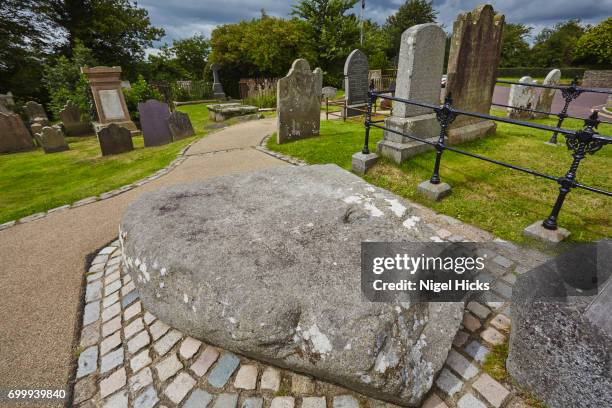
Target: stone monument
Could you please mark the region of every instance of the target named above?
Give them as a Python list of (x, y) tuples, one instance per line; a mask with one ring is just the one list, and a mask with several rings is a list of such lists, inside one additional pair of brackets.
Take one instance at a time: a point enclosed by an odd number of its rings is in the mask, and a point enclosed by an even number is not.
[[(267, 363), (314, 376), (377, 398), (408, 406), (419, 406), (442, 368), (461, 322), (464, 308), (463, 302), (393, 302), (389, 303), (364, 301), (361, 290), (360, 257), (362, 240), (427, 242), (436, 232), (423, 223), (408, 229), (402, 224), (415, 215), (414, 209), (401, 198), (368, 183), (335, 165), (282, 166), (255, 172), (224, 176), (205, 182), (183, 184), (145, 194), (129, 206), (122, 218), (119, 236), (126, 267), (146, 308), (164, 322), (195, 338)], [(304, 65), (302, 72), (312, 74)]]
[[(448, 63), (447, 74), (446, 94), (452, 96), (452, 105), (463, 110), (489, 115), (490, 111), (495, 84), (497, 77), (497, 69), (500, 62), (502, 42), (502, 32), (504, 24), (504, 15), (495, 14), (492, 5), (481, 5), (472, 11), (460, 14), (454, 24)], [(454, 144), (483, 137), (494, 132), (497, 126), (494, 121), (459, 115), (449, 127), (448, 134), (448, 144)]]
[(297, 59), (293, 63), (288, 75), (278, 80), (277, 85), (277, 143), (282, 144), (290, 141), (319, 135), (320, 125), (320, 93), (316, 88), (316, 76), (310, 69), (309, 63), (303, 59)]
[[(538, 97), (537, 93), (534, 87), (530, 86), (517, 85), (513, 84), (510, 90), (508, 106), (513, 108), (507, 108), (507, 117), (514, 119), (529, 119), (533, 117), (533, 113), (528, 110), (534, 109), (537, 103)], [(530, 76), (525, 76), (519, 79), (519, 83), (531, 84), (536, 83)]]
[(218, 64), (212, 64), (211, 68), (213, 75), (213, 93), (215, 98), (218, 99), (226, 99), (226, 95), (225, 93), (222, 85), (219, 78), (219, 70), (220, 68)]
[(98, 122), (93, 122), (94, 129), (97, 133), (103, 128), (113, 123), (128, 129), (135, 135), (140, 133), (138, 129), (134, 123), (130, 118), (129, 114), (122, 90), (120, 77), (122, 68), (117, 66), (113, 67), (100, 66), (91, 68), (82, 66), (81, 71), (88, 78), (96, 108), (98, 118)]
[(47, 126), (42, 128), (39, 138), (43, 149), (46, 154), (53, 153), (69, 150), (69, 146), (66, 142), (63, 132), (59, 126)]
[(0, 153), (9, 153), (33, 149), (34, 147), (32, 137), (20, 116), (13, 113), (4, 113), (0, 112)]
[[(432, 104), (440, 105), (441, 82), (446, 35), (440, 26), (431, 23), (414, 26), (408, 29), (402, 34), (395, 92), (397, 98), (409, 99)], [(392, 115), (385, 120), (385, 127), (403, 134), (409, 134), (419, 138), (437, 141), (440, 130), (435, 113), (430, 109), (407, 104), (394, 102)], [(377, 147), (379, 154), (389, 158), (399, 164), (408, 158), (432, 148), (427, 145), (389, 131), (385, 131), (383, 140), (379, 142)]]
[(38, 123), (44, 126), (48, 124), (49, 122), (47, 115), (42, 105), (34, 101), (28, 101), (23, 107), (24, 111), (28, 117), (30, 123)]
[[(557, 90), (548, 88), (541, 88), (540, 93), (535, 109), (544, 112), (550, 112), (552, 107), (552, 103)], [(561, 71), (558, 69), (554, 69), (549, 72), (543, 81), (543, 85), (548, 85), (555, 86), (559, 84), (561, 77)], [(533, 117), (538, 118), (547, 118), (549, 115), (538, 113), (534, 113)]]
[(240, 103), (223, 103), (217, 104), (206, 105), (209, 113), (209, 119), (216, 122), (221, 122), (236, 117), (245, 120), (258, 119), (260, 118), (259, 109), (258, 107), (249, 105), (243, 105)]
[(158, 146), (172, 142), (172, 135), (169, 127), (168, 120), (170, 116), (170, 110), (168, 104), (152, 99), (145, 102), (139, 102), (138, 109), (140, 116), (140, 122), (144, 140), (145, 147)]
[(315, 76), (315, 89), (319, 96), (322, 96), (323, 80), (323, 71), (321, 68), (317, 67), (313, 72)]
[(79, 136), (91, 134), (92, 130), (91, 123), (82, 121), (82, 113), (80, 108), (70, 101), (69, 100), (59, 114), (59, 115), (64, 127), (66, 135), (71, 136)]
[(102, 155), (104, 156), (118, 154), (133, 150), (133, 146), (132, 135), (129, 129), (120, 126), (112, 122), (111, 124), (101, 129), (97, 134), (98, 139), (101, 149)]
[(171, 113), (168, 119), (168, 125), (174, 141), (175, 141), (190, 137), (196, 135), (194, 130), (188, 114), (178, 111), (176, 111)]
[(369, 88), (368, 75), (369, 69), (367, 56), (360, 49), (355, 49), (350, 53), (345, 62), (344, 69), (344, 84), (346, 107), (343, 113), (346, 117), (364, 115), (364, 111), (368, 102), (368, 92)]
[(322, 94), (323, 98), (332, 100), (333, 99), (336, 97), (337, 92), (337, 88), (328, 86), (322, 88)]

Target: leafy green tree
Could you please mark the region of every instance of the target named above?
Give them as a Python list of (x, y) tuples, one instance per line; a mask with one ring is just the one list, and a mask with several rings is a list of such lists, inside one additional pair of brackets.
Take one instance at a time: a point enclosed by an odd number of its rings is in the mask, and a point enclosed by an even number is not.
[(313, 35), (312, 39), (315, 46), (315, 51), (319, 58), (316, 64), (326, 72), (327, 80), (331, 83), (340, 83), (342, 76), (342, 69), (344, 60), (353, 48), (359, 45), (360, 35), (359, 19), (353, 13), (347, 14), (359, 0), (301, 0), (293, 6), (292, 15), (303, 20), (310, 28)]
[(131, 84), (131, 88), (123, 88), (123, 92), (128, 110), (132, 119), (139, 121), (138, 103), (151, 99), (163, 101), (163, 97), (160, 92), (148, 84), (142, 75), (139, 75), (136, 81)]
[(438, 12), (433, 9), (433, 1), (421, 0), (407, 0), (398, 10), (396, 13), (388, 17), (384, 26), (390, 40), (390, 47), (388, 51), (390, 57), (394, 56), (398, 54), (401, 41), (401, 35), (407, 29), (415, 25), (436, 22)]
[(73, 57), (70, 59), (64, 56), (60, 56), (52, 63), (45, 65), (44, 70), (43, 82), (50, 97), (49, 108), (54, 117), (58, 120), (60, 111), (69, 100), (78, 105), (85, 114), (89, 113), (91, 106), (88, 81), (80, 71), (80, 68), (84, 66), (96, 66), (97, 62), (91, 50), (87, 48), (77, 40), (75, 46), (71, 53)]
[(551, 28), (544, 28), (535, 38), (535, 43), (532, 49), (532, 60), (534, 65), (542, 67), (567, 67), (571, 66), (574, 58), (574, 53), (578, 39), (585, 33), (585, 28), (580, 25), (580, 20), (576, 19), (572, 19), (565, 22), (557, 23)]
[(70, 56), (78, 40), (82, 42), (103, 65), (120, 65), (128, 75), (135, 76), (134, 70), (137, 62), (143, 59), (145, 49), (152, 46), (153, 42), (160, 39), (164, 34), (164, 30), (152, 26), (147, 11), (128, 0), (39, 0), (40, 10), (50, 22), (65, 32), (66, 42), (60, 41), (57, 45), (64, 55)]
[(523, 24), (505, 23), (503, 31), (501, 58), (500, 66), (505, 67), (515, 67), (528, 66), (530, 57), (530, 48), (527, 39), (531, 33), (532, 27), (528, 27)]
[(189, 73), (189, 79), (199, 80), (203, 79), (204, 68), (207, 62), (208, 57), (210, 53), (210, 42), (202, 34), (197, 34), (188, 38), (173, 41), (172, 49), (175, 55), (179, 65)]
[(607, 66), (612, 65), (612, 16), (597, 25), (588, 29), (585, 34), (578, 39), (574, 53), (574, 61), (583, 64)]

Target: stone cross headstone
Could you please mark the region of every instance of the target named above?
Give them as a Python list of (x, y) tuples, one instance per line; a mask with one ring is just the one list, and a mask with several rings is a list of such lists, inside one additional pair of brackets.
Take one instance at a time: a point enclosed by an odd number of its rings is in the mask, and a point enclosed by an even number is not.
[(170, 116), (170, 110), (168, 104), (155, 100), (149, 100), (138, 103), (138, 109), (140, 116), (140, 122), (144, 140), (145, 147), (156, 146), (163, 145), (172, 142), (172, 135), (168, 124), (168, 120)]
[[(347, 117), (355, 116), (364, 114), (362, 111), (368, 102), (368, 92), (369, 86), (368, 77), (369, 69), (367, 56), (360, 49), (355, 49), (350, 53), (345, 62), (344, 69), (344, 82), (345, 98), (347, 107), (344, 113)], [(350, 108), (358, 108), (358, 110)]]
[(19, 115), (12, 113), (0, 113), (0, 153), (8, 153), (32, 149), (34, 147), (32, 138), (27, 128)]
[(187, 114), (179, 111), (174, 111), (176, 112), (171, 113), (168, 119), (168, 125), (174, 141), (175, 141), (196, 135), (192, 125), (192, 124)]
[(291, 69), (285, 77), (278, 80), (277, 85), (277, 140), (278, 144), (319, 135), (320, 125), (320, 93), (316, 88), (316, 79), (307, 61), (303, 59), (298, 59), (293, 62)]
[(322, 94), (324, 98), (329, 99), (334, 99), (337, 93), (337, 88), (327, 86), (329, 87), (323, 87), (322, 90)]
[(102, 155), (104, 156), (118, 154), (133, 150), (132, 134), (129, 129), (117, 125), (113, 123), (106, 127), (101, 129), (97, 134), (98, 139), (101, 149)]
[[(550, 112), (552, 107), (552, 103), (555, 95), (557, 93), (557, 89), (541, 88), (540, 93), (537, 104), (535, 109), (541, 111), (546, 112)], [(549, 85), (554, 86), (559, 84), (561, 77), (561, 71), (558, 69), (552, 69), (547, 75), (544, 80), (543, 85)], [(534, 113), (533, 117), (538, 118), (545, 118), (549, 115), (539, 113)]]
[[(507, 105), (515, 108), (507, 108), (507, 117), (514, 119), (529, 119), (533, 117), (533, 113), (528, 110), (534, 109), (536, 105), (538, 96), (535, 88), (530, 86), (516, 85), (512, 84), (510, 89), (509, 100)], [(520, 77), (519, 83), (532, 84), (536, 82), (529, 76)]]
[(211, 68), (213, 75), (213, 93), (215, 98), (220, 99), (225, 99), (226, 97), (223, 87), (220, 81), (219, 74), (219, 70), (220, 68), (218, 64), (212, 64)]
[(81, 118), (82, 114), (81, 109), (69, 100), (59, 114), (59, 115), (64, 127), (66, 134), (70, 136), (79, 136), (91, 133), (91, 124), (88, 122), (83, 122)]
[[(489, 114), (501, 56), (502, 34), (504, 23), (504, 15), (495, 14), (492, 6), (487, 4), (476, 7), (473, 11), (460, 14), (454, 24), (447, 71), (446, 95), (451, 95), (453, 106), (471, 112)], [(494, 132), (497, 126), (494, 121), (459, 115), (449, 127), (448, 140), (450, 144), (454, 144), (483, 137)]]
[[(402, 33), (395, 91), (395, 97), (433, 104), (440, 104), (441, 81), (443, 66), (446, 35), (441, 27), (433, 23), (415, 25)], [(435, 113), (430, 109), (412, 105), (394, 102), (392, 115), (385, 120), (385, 127), (404, 134), (408, 134), (421, 138), (437, 140), (440, 130)], [(379, 153), (399, 164), (408, 158), (432, 147), (389, 131), (385, 131), (383, 140), (378, 143), (377, 148)]]
[(47, 126), (42, 128), (40, 135), (40, 141), (45, 153), (54, 153), (69, 150), (69, 146), (66, 142), (64, 135), (60, 127), (56, 126), (51, 127)]
[(91, 89), (95, 105), (98, 118), (98, 122), (93, 122), (94, 130), (97, 132), (111, 123), (115, 123), (128, 129), (134, 134), (139, 134), (139, 130), (131, 119), (129, 113), (122, 90), (120, 75), (121, 75), (121, 67), (110, 67), (100, 66), (91, 68), (87, 67), (82, 67), (81, 72), (87, 76)]
[(30, 123), (39, 123), (46, 126), (49, 122), (47, 115), (42, 105), (34, 101), (28, 101), (23, 108), (25, 112), (28, 117)]
[(317, 92), (320, 97), (322, 95), (323, 75), (323, 71), (321, 68), (317, 67), (313, 72), (315, 76), (315, 88)]

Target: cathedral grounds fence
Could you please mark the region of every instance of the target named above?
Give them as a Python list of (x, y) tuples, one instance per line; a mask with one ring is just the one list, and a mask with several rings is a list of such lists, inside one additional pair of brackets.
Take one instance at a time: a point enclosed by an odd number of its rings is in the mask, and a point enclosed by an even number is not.
[[(585, 120), (585, 118), (581, 118), (569, 115), (567, 113), (571, 103), (584, 93), (589, 93), (612, 94), (612, 91), (605, 89), (579, 87), (577, 78), (569, 85), (554, 85), (534, 84), (524, 83), (502, 80), (495, 81), (500, 84), (505, 84), (546, 89), (560, 90), (564, 101), (564, 105), (561, 111), (557, 113), (549, 112), (528, 108), (523, 108), (503, 104), (493, 103), (491, 105), (515, 110), (548, 116), (555, 116), (559, 119), (555, 128), (561, 128), (565, 119), (569, 118), (581, 120)], [(554, 131), (548, 143), (551, 144), (557, 144), (558, 135), (559, 131)], [(612, 124), (610, 122), (599, 120), (599, 123)]]
[[(365, 138), (362, 153), (369, 154), (369, 135), (372, 127), (399, 135), (421, 143), (430, 145), (435, 148), (436, 154), (432, 177), (430, 177), (430, 184), (441, 184), (440, 167), (444, 152), (449, 151), (542, 178), (553, 181), (559, 184), (559, 193), (548, 218), (542, 223), (543, 227), (549, 230), (556, 230), (558, 217), (567, 195), (575, 187), (606, 196), (612, 197), (612, 192), (583, 184), (577, 181), (577, 172), (580, 164), (587, 154), (594, 154), (605, 146), (612, 143), (612, 137), (601, 135), (595, 130), (600, 123), (597, 110), (588, 118), (584, 120), (584, 127), (579, 130), (572, 130), (535, 123), (528, 122), (467, 111), (452, 106), (452, 95), (447, 95), (442, 105), (437, 105), (391, 96), (386, 92), (376, 92), (371, 87), (365, 117)], [(529, 128), (553, 132), (564, 136), (568, 150), (572, 151), (573, 160), (567, 172), (562, 176), (556, 176), (490, 158), (447, 145), (446, 141), (448, 128), (458, 115), (505, 123)], [(372, 120), (373, 107), (378, 99), (384, 99), (399, 103), (432, 109), (441, 128), (437, 142), (426, 140), (426, 138), (397, 131), (384, 126), (384, 120)]]

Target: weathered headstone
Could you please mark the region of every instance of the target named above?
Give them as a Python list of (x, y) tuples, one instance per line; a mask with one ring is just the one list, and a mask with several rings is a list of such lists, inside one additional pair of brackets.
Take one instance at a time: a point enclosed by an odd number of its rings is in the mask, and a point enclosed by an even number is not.
[[(530, 86), (517, 85), (513, 84), (510, 90), (508, 106), (513, 108), (507, 108), (507, 117), (515, 119), (528, 119), (533, 117), (533, 114), (530, 110), (535, 108), (537, 101), (537, 93), (534, 87)], [(519, 83), (532, 84), (535, 82), (530, 76), (525, 76), (519, 79)]]
[[(451, 95), (453, 106), (464, 110), (488, 115), (490, 111), (497, 73), (497, 69), (501, 58), (502, 34), (504, 23), (504, 15), (495, 14), (492, 5), (480, 5), (472, 11), (460, 14), (454, 24), (448, 63), (447, 75), (446, 94)], [(448, 134), (448, 140), (450, 144), (454, 144), (483, 137), (494, 132), (496, 125), (494, 121), (459, 115), (449, 127)]]
[(60, 127), (56, 126), (51, 127), (47, 126), (42, 128), (40, 135), (40, 140), (42, 147), (46, 153), (54, 153), (69, 150), (69, 146), (66, 142), (64, 135)]
[(69, 101), (60, 112), (59, 115), (65, 130), (67, 136), (79, 136), (91, 133), (92, 130), (91, 123), (82, 121), (82, 113), (80, 108), (73, 103)]
[(220, 122), (236, 117), (246, 120), (255, 119), (259, 119), (259, 113), (258, 115), (259, 107), (248, 105), (243, 105), (240, 103), (222, 103), (220, 104), (216, 104), (206, 105), (209, 113), (209, 119), (216, 122)]
[(313, 73), (315, 77), (315, 89), (318, 95), (320, 96), (322, 95), (323, 75), (323, 71), (321, 68), (317, 67), (313, 72)]
[(8, 114), (13, 112), (7, 107), (6, 102), (0, 99), (0, 113), (3, 113)]
[[(546, 112), (550, 112), (552, 107), (552, 103), (557, 90), (548, 88), (541, 88), (540, 93), (537, 104), (535, 109), (539, 111)], [(561, 71), (558, 69), (554, 69), (549, 72), (543, 81), (543, 85), (547, 85), (554, 86), (559, 84), (561, 77)], [(534, 118), (545, 118), (549, 116), (541, 113), (534, 113)]]
[[(395, 96), (399, 98), (408, 99), (433, 104), (439, 104), (446, 35), (440, 26), (432, 23), (413, 26), (402, 33)], [(437, 140), (440, 130), (435, 113), (430, 109), (412, 105), (394, 102), (392, 115), (385, 120), (385, 127), (398, 132), (420, 138)], [(408, 158), (431, 148), (427, 145), (389, 131), (385, 131), (383, 140), (378, 143), (378, 151), (381, 155), (389, 158), (399, 164)]]
[(19, 115), (11, 113), (0, 113), (0, 153), (7, 153), (28, 150), (34, 148), (32, 138), (27, 128)]
[(0, 94), (0, 104), (4, 104), (7, 108), (12, 109), (15, 105), (14, 98), (13, 94), (10, 91), (5, 94)]
[(148, 100), (138, 104), (138, 109), (140, 116), (140, 122), (144, 140), (145, 147), (158, 146), (172, 142), (172, 135), (169, 127), (168, 120), (170, 116), (170, 112), (168, 104), (155, 100)]
[(212, 64), (211, 68), (213, 75), (213, 93), (215, 98), (220, 99), (225, 99), (226, 97), (223, 87), (220, 81), (219, 74), (219, 70), (220, 68), (218, 64)]
[(168, 125), (174, 141), (190, 137), (196, 135), (194, 130), (188, 114), (178, 111), (174, 111), (176, 112), (171, 113), (168, 119)]
[(337, 93), (337, 88), (327, 86), (329, 87), (323, 87), (322, 90), (322, 96), (327, 99), (334, 99)]
[(133, 150), (132, 134), (129, 129), (119, 126), (113, 123), (103, 128), (97, 133), (97, 135), (101, 150), (103, 156), (118, 154)]
[(120, 126), (127, 128), (135, 135), (140, 133), (138, 129), (130, 117), (121, 86), (121, 67), (110, 67), (101, 66), (92, 68), (86, 67), (82, 67), (81, 72), (87, 76), (91, 89), (98, 117), (98, 122), (93, 122), (94, 129), (96, 133), (111, 123), (115, 123)]
[(28, 117), (30, 123), (39, 123), (46, 126), (49, 122), (47, 115), (42, 105), (34, 101), (28, 101), (23, 108), (25, 112)]
[(350, 53), (345, 62), (344, 69), (344, 84), (346, 107), (344, 114), (348, 117), (362, 115), (368, 101), (368, 91), (369, 87), (368, 76), (369, 69), (367, 56), (360, 49), (355, 49)]
[(42, 124), (38, 123), (34, 123), (30, 124), (30, 131), (34, 140), (35, 144), (39, 147), (43, 146), (42, 142), (41, 137), (43, 126)]
[(307, 61), (303, 59), (297, 59), (293, 63), (287, 76), (278, 80), (277, 85), (277, 142), (281, 144), (290, 141), (319, 135), (320, 125), (320, 92), (317, 92), (315, 76), (311, 70)]

